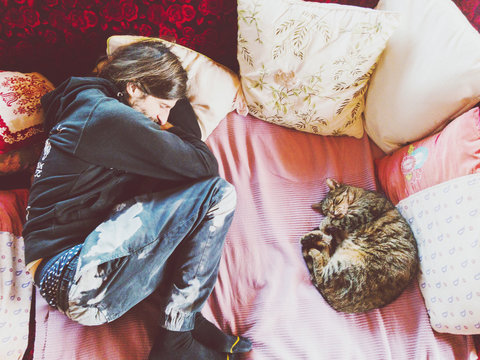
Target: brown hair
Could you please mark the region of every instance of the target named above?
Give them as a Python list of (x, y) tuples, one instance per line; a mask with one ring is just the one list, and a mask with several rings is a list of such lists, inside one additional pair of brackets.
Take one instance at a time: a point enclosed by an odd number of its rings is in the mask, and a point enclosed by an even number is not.
[(111, 81), (115, 84), (122, 93), (126, 92), (127, 83), (133, 83), (139, 87), (145, 93), (161, 99), (178, 99), (186, 96), (186, 92), (187, 74), (177, 57), (161, 42), (152, 40), (144, 40), (117, 48), (101, 68), (98, 75)]

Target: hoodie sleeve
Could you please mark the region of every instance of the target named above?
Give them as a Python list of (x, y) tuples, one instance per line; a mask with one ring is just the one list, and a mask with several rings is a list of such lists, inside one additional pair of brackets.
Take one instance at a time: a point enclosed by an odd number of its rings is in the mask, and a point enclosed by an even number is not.
[[(75, 155), (88, 162), (110, 168), (169, 181), (180, 181), (203, 178), (218, 175), (218, 165), (216, 159), (207, 146), (192, 130), (175, 127), (168, 130), (163, 130), (155, 123), (139, 112), (111, 98), (104, 98), (93, 108), (85, 122), (78, 141), (74, 150)], [(180, 112), (175, 116), (187, 115)]]
[(198, 137), (201, 138), (201, 132), (200, 127), (198, 123), (197, 117), (188, 99), (184, 98), (179, 100), (176, 104), (171, 110), (167, 121), (176, 127), (181, 129)]

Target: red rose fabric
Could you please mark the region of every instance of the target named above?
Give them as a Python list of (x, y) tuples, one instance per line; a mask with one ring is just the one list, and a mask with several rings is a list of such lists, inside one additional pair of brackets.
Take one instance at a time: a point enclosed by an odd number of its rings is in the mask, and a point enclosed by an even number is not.
[[(238, 64), (236, 59), (237, 13), (235, 0), (47, 0), (43, 1), (23, 0), (0, 0), (0, 48), (0, 69), (27, 72), (37, 71), (43, 74), (55, 84), (72, 75), (85, 75), (89, 73), (100, 56), (105, 53), (105, 42), (108, 37), (115, 34), (125, 34), (149, 36), (160, 36), (198, 51), (237, 72)], [(480, 30), (480, 0), (454, 0), (475, 27)], [(318, 2), (326, 2), (360, 6), (374, 8), (379, 0), (311, 0)]]

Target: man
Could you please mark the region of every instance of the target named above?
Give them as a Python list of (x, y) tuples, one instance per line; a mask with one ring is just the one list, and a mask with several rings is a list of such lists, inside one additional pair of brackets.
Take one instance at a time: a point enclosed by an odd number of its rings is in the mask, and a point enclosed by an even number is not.
[(155, 291), (159, 296), (159, 334), (150, 353), (150, 359), (226, 359), (229, 353), (250, 351), (249, 340), (225, 334), (201, 316), (200, 311), (215, 284), (225, 236), (231, 223), (236, 202), (234, 187), (219, 177), (216, 159), (200, 138), (200, 131), (194, 112), (185, 96), (187, 76), (178, 59), (161, 42), (143, 41), (118, 49), (100, 70), (99, 77), (69, 79), (42, 98), (48, 139), (36, 170), (30, 194), (27, 219), (24, 229), (26, 260), (35, 272), (35, 282), (44, 298), (53, 306), (73, 320), (85, 325), (97, 325), (114, 320)]

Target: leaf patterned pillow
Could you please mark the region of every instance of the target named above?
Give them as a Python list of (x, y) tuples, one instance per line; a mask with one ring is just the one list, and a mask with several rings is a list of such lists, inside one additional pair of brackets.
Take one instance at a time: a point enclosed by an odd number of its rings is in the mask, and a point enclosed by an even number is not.
[(347, 135), (359, 138), (363, 136), (363, 116), (365, 97), (369, 81), (379, 57), (399, 22), (396, 13), (343, 5), (306, 2), (299, 0), (238, 0), (238, 42), (237, 57), (239, 62), (241, 82), (250, 113), (260, 119), (302, 131), (325, 135)]

